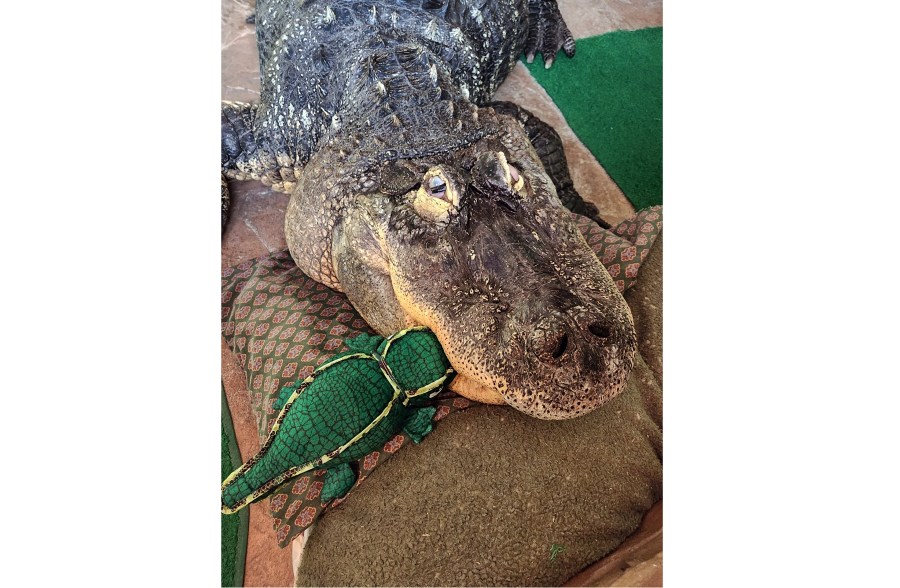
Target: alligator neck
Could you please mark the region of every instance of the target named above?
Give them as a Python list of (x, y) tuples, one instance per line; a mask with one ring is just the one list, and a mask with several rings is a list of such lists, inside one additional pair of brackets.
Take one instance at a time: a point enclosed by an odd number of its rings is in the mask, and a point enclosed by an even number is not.
[(454, 79), (440, 58), (417, 42), (398, 42), (361, 51), (352, 57), (353, 63), (343, 71), (355, 72), (347, 81), (340, 106), (332, 124), (332, 137), (344, 137), (363, 153), (379, 159), (391, 159), (421, 156), (457, 148), (483, 137), (486, 133), (479, 121), (480, 110), (471, 102), (467, 85)]

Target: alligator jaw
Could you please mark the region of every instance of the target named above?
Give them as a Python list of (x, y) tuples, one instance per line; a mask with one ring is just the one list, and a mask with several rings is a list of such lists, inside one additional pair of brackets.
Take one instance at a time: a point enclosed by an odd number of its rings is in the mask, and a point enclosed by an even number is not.
[(458, 374), (448, 387), (452, 391), (460, 395), (475, 401), (488, 404), (501, 405), (506, 404), (506, 402), (498, 390), (485, 386), (467, 377)]

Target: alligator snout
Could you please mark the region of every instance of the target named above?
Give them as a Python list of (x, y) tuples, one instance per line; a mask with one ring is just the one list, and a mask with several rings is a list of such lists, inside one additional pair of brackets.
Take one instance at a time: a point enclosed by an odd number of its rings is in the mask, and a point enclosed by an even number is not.
[(554, 365), (564, 364), (566, 360), (575, 356), (582, 346), (589, 348), (604, 344), (609, 340), (611, 333), (610, 327), (603, 318), (582, 315), (577, 321), (570, 317), (557, 312), (551, 312), (536, 324), (530, 336), (530, 343), (536, 357), (547, 364)]
[[(589, 412), (603, 403), (620, 390), (633, 361), (636, 339), (630, 316), (617, 317), (587, 303), (566, 309), (560, 305), (554, 306), (550, 303), (534, 301), (524, 306), (543, 311), (542, 315), (529, 319), (523, 316), (511, 321), (520, 332), (521, 347), (517, 346), (515, 334), (511, 334), (508, 344), (523, 359), (516, 374), (510, 374), (514, 389), (527, 392), (504, 394), (506, 402), (524, 412), (546, 418), (568, 418)], [(525, 374), (540, 374), (534, 380), (518, 379)]]

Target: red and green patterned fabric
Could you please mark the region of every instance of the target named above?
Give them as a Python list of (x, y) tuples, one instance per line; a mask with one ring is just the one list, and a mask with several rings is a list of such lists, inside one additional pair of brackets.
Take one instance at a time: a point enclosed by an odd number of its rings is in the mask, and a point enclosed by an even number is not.
[[(273, 407), (283, 386), (308, 377), (316, 368), (347, 348), (344, 341), (361, 333), (373, 333), (343, 295), (307, 277), (296, 267), (287, 249), (222, 270), (222, 334), (246, 373), (249, 393), (261, 440), (266, 439), (279, 412)], [(610, 230), (604, 230), (588, 219), (575, 215), (580, 230), (622, 292), (634, 284), (641, 263), (646, 257), (662, 227), (662, 206), (644, 210)], [(320, 516), (352, 495), (353, 491), (342, 498), (323, 504), (320, 498), (325, 470), (315, 470), (288, 481), (274, 490), (268, 502), (280, 547), (286, 546)], [(359, 475), (354, 488), (360, 485), (374, 468), (388, 459), (410, 440), (401, 432), (357, 462)], [(453, 412), (467, 408), (474, 403), (466, 399), (447, 393), (439, 397), (433, 421), (438, 421)]]

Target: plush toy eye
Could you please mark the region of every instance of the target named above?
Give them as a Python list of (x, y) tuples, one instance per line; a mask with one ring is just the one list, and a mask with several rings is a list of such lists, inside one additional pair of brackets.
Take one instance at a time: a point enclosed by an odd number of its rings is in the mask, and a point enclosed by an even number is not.
[(438, 176), (434, 176), (428, 180), (427, 187), (427, 192), (432, 196), (436, 198), (444, 198), (446, 193), (446, 184), (442, 178)]

